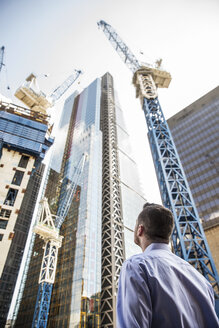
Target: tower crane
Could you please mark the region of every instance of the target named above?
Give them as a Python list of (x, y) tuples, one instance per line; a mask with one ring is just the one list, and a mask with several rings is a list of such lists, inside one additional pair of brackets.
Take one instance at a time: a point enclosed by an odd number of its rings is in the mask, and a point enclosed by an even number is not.
[(162, 199), (163, 205), (171, 210), (173, 214), (175, 223), (172, 235), (172, 244), (175, 254), (187, 261), (197, 269), (211, 284), (214, 290), (216, 301), (219, 302), (219, 278), (198, 214), (185, 174), (170, 131), (158, 99), (157, 88), (168, 87), (171, 80), (171, 77), (169, 73), (161, 69), (160, 65), (154, 66), (147, 64), (142, 66), (134, 55), (122, 40), (112, 26), (102, 20), (97, 23), (122, 59), (133, 73), (133, 83), (136, 88), (136, 97), (139, 97), (141, 102), (148, 129), (148, 136), (158, 182)]
[[(62, 238), (59, 234), (59, 230), (68, 212), (68, 210), (63, 213), (61, 217), (59, 212), (56, 220), (56, 224), (53, 221), (54, 217), (51, 213), (46, 199), (41, 200), (42, 208), (42, 212), (38, 224), (35, 228), (36, 233), (40, 235), (45, 242), (45, 247), (39, 282), (39, 286), (32, 327), (46, 327), (47, 320), (53, 283), (55, 278), (56, 265), (57, 261), (58, 250), (61, 246)], [(83, 71), (78, 70), (74, 70), (72, 74), (58, 87), (54, 90), (50, 96), (48, 97), (40, 90), (37, 84), (36, 77), (34, 74), (30, 74), (23, 85), (16, 90), (15, 96), (25, 104), (39, 121), (41, 121), (48, 117), (46, 110), (54, 105), (54, 104), (70, 87), (78, 78)], [(75, 192), (80, 175), (83, 170), (84, 163), (86, 155), (84, 155), (78, 164), (72, 184), (68, 185), (69, 192), (65, 194), (66, 198), (70, 196), (69, 204), (64, 207), (69, 209), (70, 204)], [(15, 307), (13, 311), (13, 320), (15, 323), (26, 279), (26, 274), (24, 274), (21, 281)], [(27, 274), (33, 247), (35, 235), (32, 235), (31, 241), (26, 261), (26, 266), (25, 270)], [(47, 130), (51, 133), (53, 125)], [(48, 259), (50, 262), (46, 263)], [(57, 224), (59, 228), (55, 225)]]
[(36, 76), (32, 73), (26, 78), (26, 82), (20, 87), (16, 90), (15, 95), (16, 97), (28, 106), (31, 110), (45, 114), (47, 109), (53, 106), (56, 101), (69, 89), (71, 85), (75, 82), (82, 72), (81, 70), (74, 70), (72, 74), (59, 86), (50, 94), (52, 95), (47, 96), (40, 90), (37, 84), (37, 80)]
[(5, 48), (3, 45), (0, 50), (0, 73), (3, 66), (4, 66), (4, 61), (3, 63), (4, 57), (4, 52)]
[(34, 232), (40, 236), (44, 241), (44, 253), (41, 265), (41, 269), (39, 277), (39, 285), (33, 320), (32, 324), (32, 328), (46, 328), (53, 285), (54, 284), (58, 254), (58, 250), (61, 246), (63, 237), (59, 233), (62, 225), (67, 215), (82, 174), (87, 156), (86, 154), (83, 154), (77, 165), (71, 182), (67, 186), (65, 194), (64, 192), (63, 200), (58, 208), (57, 215), (52, 215), (50, 211), (47, 199), (45, 197), (41, 200), (42, 210), (39, 220), (34, 228)]

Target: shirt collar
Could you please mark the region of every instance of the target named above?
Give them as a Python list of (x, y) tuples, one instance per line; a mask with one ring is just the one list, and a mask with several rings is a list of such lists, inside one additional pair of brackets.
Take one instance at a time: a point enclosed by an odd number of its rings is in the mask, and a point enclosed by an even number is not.
[(149, 253), (153, 250), (165, 250), (169, 252), (171, 252), (170, 246), (168, 244), (162, 243), (152, 243), (145, 249), (144, 254), (148, 254)]

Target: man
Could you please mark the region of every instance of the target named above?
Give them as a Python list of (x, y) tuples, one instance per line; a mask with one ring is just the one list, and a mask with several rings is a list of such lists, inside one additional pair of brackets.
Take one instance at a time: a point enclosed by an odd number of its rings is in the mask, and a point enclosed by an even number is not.
[(169, 240), (173, 227), (174, 220), (171, 211), (160, 205), (146, 203), (136, 222), (134, 237), (135, 243), (141, 247), (143, 253), (132, 257), (124, 262), (120, 276), (117, 300), (117, 328), (211, 328), (219, 327), (219, 322), (214, 307), (214, 296), (212, 288), (209, 282), (195, 269), (187, 262), (172, 253), (169, 246)]

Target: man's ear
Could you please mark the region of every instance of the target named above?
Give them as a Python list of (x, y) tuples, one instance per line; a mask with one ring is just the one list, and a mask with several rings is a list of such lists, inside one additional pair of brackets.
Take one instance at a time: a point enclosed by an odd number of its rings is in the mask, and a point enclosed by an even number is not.
[(138, 229), (138, 236), (142, 236), (144, 232), (144, 226), (141, 224), (139, 224)]

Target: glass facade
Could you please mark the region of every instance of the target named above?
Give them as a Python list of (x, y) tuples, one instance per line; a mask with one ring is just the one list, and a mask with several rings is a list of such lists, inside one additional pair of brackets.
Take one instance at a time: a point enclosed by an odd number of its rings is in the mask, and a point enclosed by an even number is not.
[[(48, 323), (48, 327), (101, 327), (100, 317), (101, 279), (101, 256), (102, 202), (103, 183), (102, 170), (103, 138), (103, 132), (101, 128), (101, 98), (103, 91), (100, 84), (102, 79), (98, 78), (85, 89), (80, 95), (76, 93), (67, 99), (64, 106), (59, 132), (61, 136), (55, 146), (45, 195), (48, 199), (52, 212), (56, 213), (63, 200), (68, 182), (72, 181), (77, 164), (86, 152), (87, 158), (69, 212), (61, 228), (60, 234), (64, 237), (62, 245), (59, 251), (56, 275), (51, 301)], [(129, 256), (136, 252), (133, 241), (133, 231), (136, 219), (145, 201), (141, 194), (138, 180), (136, 164), (130, 156), (131, 152), (128, 140), (128, 134), (124, 123), (122, 111), (116, 99), (116, 114), (117, 148), (119, 164), (122, 215), (124, 224), (125, 254)], [(42, 245), (37, 237), (35, 244), (27, 280), (15, 327), (30, 326), (33, 315), (37, 290), (35, 286), (40, 268), (40, 259), (42, 259)]]
[(122, 208), (124, 228), (125, 252), (125, 257), (127, 258), (141, 251), (139, 247), (133, 243), (133, 236), (136, 220), (146, 200), (143, 196), (139, 179), (138, 174), (138, 170), (137, 165), (133, 159), (132, 151), (129, 140), (129, 136), (124, 118), (124, 113), (121, 108), (119, 101), (115, 93), (115, 102), (116, 120), (117, 132), (118, 152), (120, 175), (120, 183), (122, 202)]
[(3, 142), (3, 145), (6, 144), (13, 149), (22, 151), (28, 154), (35, 156), (38, 163), (44, 158), (46, 152), (53, 143), (53, 139), (47, 136), (48, 125), (17, 115), (1, 110), (0, 113), (0, 138)]
[(174, 140), (176, 146), (188, 180), (199, 215), (203, 222), (214, 219), (219, 219), (219, 167), (218, 163), (219, 153), (219, 132), (218, 128), (219, 114), (219, 86), (172, 117), (168, 121)]

